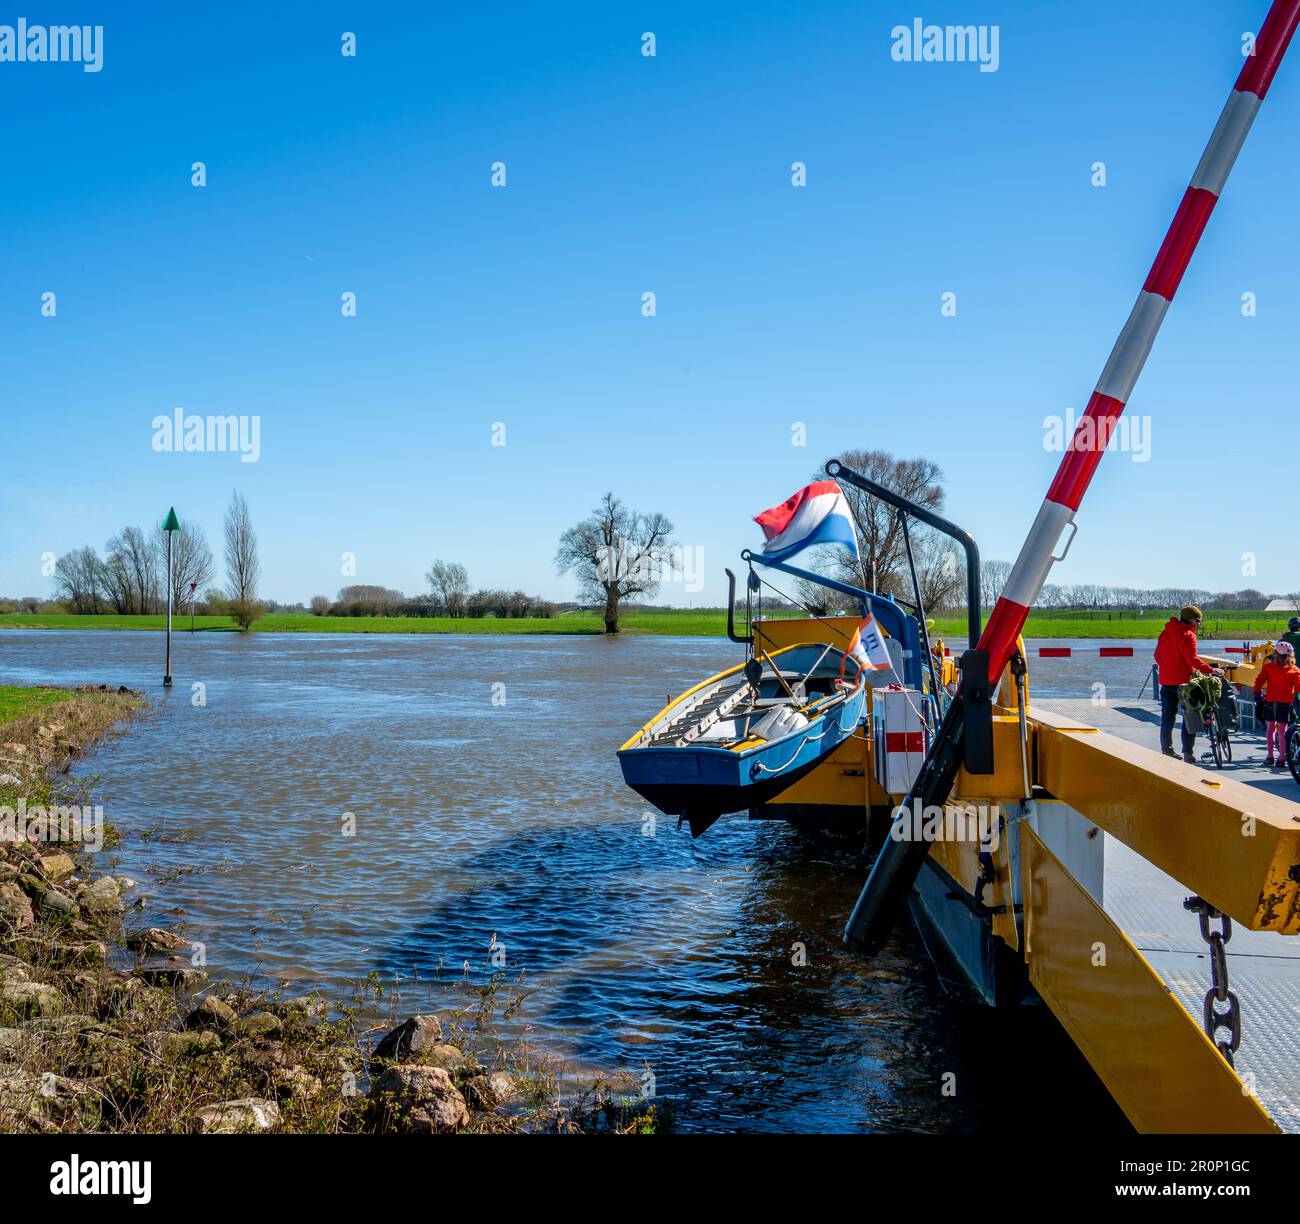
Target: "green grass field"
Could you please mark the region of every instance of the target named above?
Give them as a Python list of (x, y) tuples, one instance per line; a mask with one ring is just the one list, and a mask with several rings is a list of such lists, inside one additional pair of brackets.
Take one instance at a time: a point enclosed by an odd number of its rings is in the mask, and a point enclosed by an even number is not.
[(67, 690), (51, 688), (37, 688), (21, 686), (0, 685), (0, 723), (26, 716), (54, 703), (71, 698), (74, 694)]
[[(1143, 613), (1097, 611), (1090, 616), (1077, 610), (1055, 611), (1038, 610), (1031, 614), (1024, 632), (1026, 638), (1041, 639), (1064, 638), (1155, 639), (1171, 615), (1176, 615), (1178, 610), (1154, 611)], [(1265, 613), (1260, 610), (1207, 612), (1198, 635), (1204, 640), (1273, 639), (1286, 629), (1289, 613)], [(942, 636), (964, 634), (964, 620), (956, 618), (939, 618), (936, 631)]]
[[(578, 611), (544, 619), (368, 617), (324, 617), (306, 613), (271, 613), (256, 621), (253, 632), (547, 634), (600, 634), (603, 630), (602, 616), (595, 611)], [(1024, 636), (1037, 639), (1074, 638), (1155, 639), (1170, 613), (1093, 613), (1039, 611), (1030, 616)], [(693, 636), (722, 636), (725, 632), (724, 610), (671, 609), (627, 612), (623, 620), (623, 631), (631, 635)], [(0, 615), (0, 628), (162, 630), (166, 624), (163, 616), (74, 615), (9, 613)], [(1234, 611), (1208, 614), (1200, 635), (1206, 639), (1272, 639), (1286, 628), (1287, 615)], [(936, 617), (935, 636), (951, 639), (964, 637), (965, 617)], [(196, 616), (196, 631), (237, 632), (233, 619), (220, 616)], [(174, 633), (189, 632), (189, 617), (174, 618)]]
[[(581, 611), (545, 618), (346, 617), (318, 616), (308, 613), (271, 613), (257, 620), (253, 632), (485, 634), (519, 634), (574, 635), (603, 633), (603, 616), (597, 612)], [(725, 634), (725, 612), (710, 610), (631, 611), (623, 618), (623, 630), (630, 634), (706, 636)], [(78, 615), (9, 613), (0, 615), (0, 628), (148, 630), (158, 632), (165, 628), (165, 616)], [(225, 616), (196, 616), (193, 622), (199, 632), (238, 632), (233, 619)], [(190, 631), (190, 617), (175, 617), (172, 631), (178, 634)]]

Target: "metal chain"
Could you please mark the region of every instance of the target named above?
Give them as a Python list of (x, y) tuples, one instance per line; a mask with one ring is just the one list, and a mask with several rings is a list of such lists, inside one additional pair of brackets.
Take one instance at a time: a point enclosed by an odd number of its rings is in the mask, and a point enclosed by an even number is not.
[[(1199, 915), (1201, 935), (1210, 948), (1212, 986), (1205, 996), (1203, 1007), (1203, 1025), (1207, 1036), (1231, 1066), (1235, 1066), (1234, 1055), (1241, 1042), (1241, 1011), (1238, 998), (1230, 988), (1226, 948), (1232, 934), (1232, 920), (1197, 895), (1185, 899), (1184, 908)], [(1221, 929), (1212, 931), (1209, 924), (1215, 919), (1221, 920)], [(1218, 1035), (1219, 1029), (1228, 1029), (1229, 1039), (1221, 1039)], [(1226, 1010), (1218, 1011), (1215, 1004), (1226, 1004)]]

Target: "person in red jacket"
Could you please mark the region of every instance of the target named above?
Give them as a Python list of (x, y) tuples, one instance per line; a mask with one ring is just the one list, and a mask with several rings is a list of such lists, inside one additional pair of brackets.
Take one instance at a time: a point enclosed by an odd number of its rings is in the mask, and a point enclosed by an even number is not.
[[(1161, 632), (1155, 649), (1154, 658), (1158, 671), (1161, 707), (1160, 746), (1166, 756), (1177, 756), (1172, 746), (1172, 737), (1179, 707), (1179, 689), (1196, 673), (1221, 674), (1197, 654), (1197, 632), (1202, 620), (1201, 610), (1192, 604), (1184, 607), (1178, 617), (1171, 617)], [(1195, 733), (1188, 730), (1184, 716), (1181, 732), (1182, 758), (1186, 763), (1195, 763), (1194, 748)]]
[[(1280, 640), (1275, 645), (1273, 657), (1263, 665), (1254, 685), (1257, 719), (1266, 723), (1266, 765), (1281, 769), (1286, 763), (1285, 737), (1287, 728), (1292, 719), (1293, 701), (1300, 689), (1300, 668), (1295, 665), (1295, 649), (1288, 641)], [(1276, 758), (1273, 752), (1276, 739)]]

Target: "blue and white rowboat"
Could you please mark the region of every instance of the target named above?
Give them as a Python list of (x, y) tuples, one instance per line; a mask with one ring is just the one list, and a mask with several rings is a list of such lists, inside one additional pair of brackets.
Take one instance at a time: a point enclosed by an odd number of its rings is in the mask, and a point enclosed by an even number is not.
[(762, 658), (761, 670), (740, 666), (711, 677), (674, 700), (622, 746), (618, 754), (625, 782), (662, 812), (686, 818), (697, 836), (723, 814), (743, 810), (768, 801), (804, 776), (857, 730), (863, 719), (866, 685), (861, 675), (846, 682), (840, 673), (857, 674), (859, 665), (836, 648), (816, 643), (788, 646)]

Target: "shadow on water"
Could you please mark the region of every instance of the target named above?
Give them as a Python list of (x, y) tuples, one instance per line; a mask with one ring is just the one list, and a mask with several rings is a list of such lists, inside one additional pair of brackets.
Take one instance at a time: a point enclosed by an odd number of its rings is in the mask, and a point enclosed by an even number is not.
[[(653, 838), (606, 825), (543, 830), (505, 839), (461, 864), (464, 888), (391, 944), (378, 965), (384, 977), (458, 977), (467, 958), (471, 984), (485, 981), (489, 940), (505, 944), (510, 976), (545, 984), (524, 1009), (577, 1068), (651, 1072), (657, 1099), (670, 1102), (680, 1129), (804, 1131), (975, 1131), (1022, 1123), (1027, 1112), (1053, 1116), (1056, 1130), (1127, 1124), (1050, 1014), (1041, 1006), (996, 1014), (946, 998), (913, 928), (903, 925), (880, 957), (869, 961), (845, 949), (839, 932), (866, 867), (860, 855), (814, 843), (785, 827), (753, 825), (736, 816), (716, 829), (716, 841), (692, 842), (664, 820)], [(728, 916), (703, 907), (673, 912), (682, 877), (746, 876), (739, 904)], [(667, 944), (660, 928), (671, 913), (677, 933)]]
[[(503, 839), (459, 864), (460, 888), (388, 947), (378, 966), (385, 977), (458, 977), (467, 958), (472, 982), (488, 976), (487, 947), (493, 935), (504, 945), (509, 967), (545, 987), (525, 1007), (525, 1016), (561, 1042), (574, 1067), (653, 1073), (656, 1097), (670, 1101), (682, 1127), (798, 1130), (949, 1129), (971, 1125), (966, 1102), (940, 1094), (943, 1072), (959, 1072), (948, 1006), (915, 937), (906, 930), (877, 962), (867, 963), (841, 947), (838, 930), (862, 876), (861, 858), (816, 847), (789, 829), (752, 825), (741, 817), (725, 822), (699, 843), (663, 819), (652, 837), (635, 826), (576, 826), (536, 830)], [(698, 885), (731, 878), (740, 880), (738, 905), (680, 904)]]

